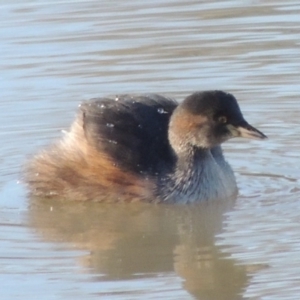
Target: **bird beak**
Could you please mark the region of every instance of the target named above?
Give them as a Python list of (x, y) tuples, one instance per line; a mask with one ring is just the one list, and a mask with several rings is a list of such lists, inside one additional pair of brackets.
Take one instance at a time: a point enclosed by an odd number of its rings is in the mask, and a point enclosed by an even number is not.
[(232, 133), (233, 137), (240, 137), (254, 139), (265, 139), (268, 137), (265, 135), (260, 131), (254, 127), (250, 125), (245, 121), (244, 121), (242, 122), (236, 126), (231, 125), (231, 124), (227, 126), (230, 132)]

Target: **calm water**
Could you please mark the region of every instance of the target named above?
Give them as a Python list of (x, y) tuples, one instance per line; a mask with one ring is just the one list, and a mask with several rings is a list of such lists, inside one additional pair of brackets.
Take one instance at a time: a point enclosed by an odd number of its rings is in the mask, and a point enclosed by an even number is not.
[[(300, 167), (299, 163), (300, 135), (300, 88), (299, 81), (300, 59), (300, 6), (298, 1), (259, 0), (255, 1), (191, 1), (165, 0), (146, 2), (141, 0), (123, 1), (56, 1), (13, 0), (0, 3), (0, 87), (1, 146), (0, 151), (0, 299), (221, 299), (299, 299), (300, 295)], [(226, 155), (237, 175), (240, 192), (238, 199), (232, 203), (203, 203), (197, 206), (111, 205), (46, 202), (28, 198), (23, 186), (18, 181), (24, 161), (38, 149), (61, 135), (61, 130), (67, 128), (74, 116), (77, 105), (84, 99), (111, 94), (159, 92), (181, 99), (192, 91), (205, 89), (223, 89), (233, 93), (238, 99), (247, 119), (270, 137), (266, 142), (239, 140), (231, 141), (225, 145)]]

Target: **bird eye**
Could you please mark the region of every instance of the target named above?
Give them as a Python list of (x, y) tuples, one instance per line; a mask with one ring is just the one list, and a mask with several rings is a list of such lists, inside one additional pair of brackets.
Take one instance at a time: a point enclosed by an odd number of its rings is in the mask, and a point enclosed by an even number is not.
[(227, 123), (227, 118), (225, 116), (221, 116), (218, 118), (218, 122), (220, 123), (224, 123), (223, 124)]

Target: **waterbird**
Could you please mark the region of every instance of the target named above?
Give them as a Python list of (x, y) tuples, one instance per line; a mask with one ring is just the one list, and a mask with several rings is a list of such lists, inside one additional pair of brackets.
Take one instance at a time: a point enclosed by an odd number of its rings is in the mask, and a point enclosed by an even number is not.
[(134, 95), (119, 95), (115, 97), (96, 98), (83, 102), (79, 107), (76, 118), (68, 132), (58, 141), (39, 152), (30, 159), (25, 169), (24, 179), (32, 196), (51, 198), (55, 197), (68, 200), (111, 202), (126, 202), (141, 201), (165, 203), (193, 203), (201, 201), (212, 201), (233, 197), (238, 193), (234, 172), (224, 157), (221, 144), (234, 137), (265, 139), (266, 135), (245, 121), (236, 99), (232, 94), (218, 90), (194, 92), (179, 103), (174, 99), (156, 94)]

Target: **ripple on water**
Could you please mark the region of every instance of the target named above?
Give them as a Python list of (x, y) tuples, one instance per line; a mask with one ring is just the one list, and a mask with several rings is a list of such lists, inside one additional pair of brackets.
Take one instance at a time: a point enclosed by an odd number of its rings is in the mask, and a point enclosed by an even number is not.
[[(300, 203), (300, 194), (299, 181), (295, 178), (287, 178), (283, 176), (269, 174), (264, 175), (260, 174), (260, 176), (247, 176), (239, 181), (243, 186), (240, 191), (241, 195), (238, 200), (234, 211), (227, 214), (227, 219), (225, 225), (224, 232), (218, 236), (217, 244), (221, 246), (223, 250), (240, 263), (248, 266), (251, 276), (249, 284), (244, 295), (252, 299), (267, 297), (271, 299), (296, 299), (295, 296), (300, 294), (300, 255), (299, 225), (300, 217), (299, 213)], [(245, 184), (248, 179), (252, 183)]]
[[(1, 4), (0, 53), (2, 65), (0, 115), (1, 122), (0, 173), (1, 201), (0, 278), (8, 300), (16, 297), (33, 299), (39, 293), (46, 297), (63, 299), (106, 298), (155, 298), (186, 299), (204, 286), (205, 297), (219, 287), (221, 294), (220, 299), (234, 299), (245, 283), (245, 271), (252, 276), (244, 294), (252, 299), (299, 299), (300, 258), (299, 235), (299, 168), (300, 131), (299, 120), (300, 100), (299, 71), (300, 67), (299, 48), (300, 7), (296, 0), (278, 1), (180, 1), (176, 0), (134, 1), (102, 1), (101, 5), (96, 1), (29, 1), (12, 1)], [(246, 119), (270, 137), (266, 142), (235, 141), (226, 145), (226, 156), (237, 173), (240, 195), (234, 210), (227, 214), (224, 233), (218, 236), (218, 244), (234, 260), (223, 261), (214, 242), (214, 233), (205, 232), (212, 218), (219, 219), (213, 214), (203, 214), (201, 221), (195, 213), (193, 220), (179, 211), (180, 222), (169, 214), (160, 219), (156, 213), (150, 215), (134, 213), (126, 219), (126, 210), (116, 215), (113, 209), (108, 222), (119, 224), (121, 233), (129, 231), (127, 249), (136, 250), (125, 253), (123, 239), (117, 248), (121, 254), (111, 260), (104, 271), (81, 264), (84, 256), (97, 256), (96, 264), (107, 258), (90, 246), (96, 242), (103, 227), (92, 227), (104, 220), (96, 214), (92, 220), (84, 213), (78, 215), (71, 207), (60, 215), (52, 206), (43, 220), (48, 239), (38, 232), (37, 226), (29, 229), (26, 213), (30, 211), (25, 195), (14, 182), (27, 153), (34, 153), (39, 146), (58, 136), (61, 129), (68, 127), (74, 115), (76, 106), (83, 99), (119, 93), (160, 92), (182, 99), (192, 91), (217, 88), (233, 92), (239, 100)], [(146, 263), (147, 267), (130, 280), (118, 280), (124, 266), (124, 258), (128, 258), (128, 270), (132, 272), (132, 262)], [(172, 248), (163, 243), (173, 242), (169, 227), (181, 241), (181, 245)], [(77, 228), (78, 241), (74, 242), (74, 234), (68, 240), (64, 234)], [(105, 281), (102, 276), (104, 272), (117, 274), (115, 280)], [(234, 282), (231, 292), (222, 288), (232, 284), (232, 278), (241, 278), (241, 283)], [(59, 238), (53, 239), (55, 226), (62, 226)], [(74, 251), (78, 244), (87, 246), (88, 251)], [(98, 244), (111, 238), (105, 230)], [(158, 268), (159, 272), (151, 273), (153, 266)], [(86, 224), (92, 224), (90, 233), (86, 228)], [(169, 265), (167, 271), (160, 268), (165, 264)], [(152, 251), (159, 245), (161, 252)], [(53, 219), (53, 214), (59, 214), (59, 219)], [(47, 223), (48, 219), (54, 223), (52, 227)], [(236, 263), (245, 265), (240, 270)]]

